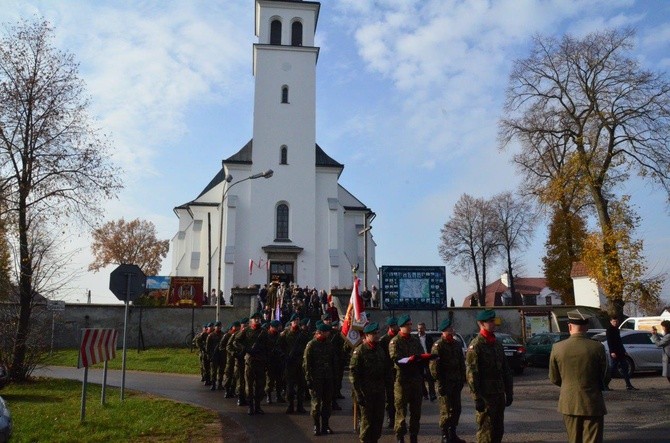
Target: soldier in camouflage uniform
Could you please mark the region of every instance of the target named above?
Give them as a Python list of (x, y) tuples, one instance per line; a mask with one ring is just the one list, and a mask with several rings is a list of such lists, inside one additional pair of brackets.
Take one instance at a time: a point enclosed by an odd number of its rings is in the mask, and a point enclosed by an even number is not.
[(205, 359), (206, 354), (205, 349), (205, 344), (207, 335), (209, 332), (209, 324), (203, 324), (203, 329), (194, 337), (192, 342), (194, 347), (198, 349), (200, 366), (201, 374), (201, 381), (206, 383), (209, 379), (209, 366), (205, 364), (206, 360)]
[(398, 442), (404, 442), (404, 437), (408, 430), (406, 422), (407, 410), (409, 406), (409, 425), (410, 443), (417, 443), (421, 415), (423, 376), (423, 369), (426, 361), (430, 359), (430, 354), (424, 354), (419, 338), (411, 335), (412, 322), (409, 315), (405, 315), (398, 318), (399, 333), (389, 343), (389, 354), (396, 367), (396, 375), (394, 388), (395, 406), (396, 411), (394, 431)]
[(245, 369), (244, 374), (246, 386), (246, 396), (249, 407), (248, 412), (249, 415), (264, 414), (264, 411), (259, 407), (264, 393), (266, 364), (270, 345), (267, 331), (261, 328), (260, 320), (262, 316), (258, 313), (251, 315), (249, 327), (245, 329), (235, 336), (233, 346), (238, 352), (244, 354)]
[(335, 369), (334, 392), (331, 409), (335, 411), (340, 411), (342, 409), (337, 402), (338, 398), (344, 398), (340, 391), (341, 391), (342, 381), (344, 373), (345, 362), (349, 361), (346, 355), (350, 346), (345, 342), (344, 338), (337, 328), (339, 322), (335, 321), (327, 314), (323, 314), (322, 319), (323, 323), (329, 326), (331, 326), (332, 330), (330, 335), (330, 339), (332, 343), (338, 365)]
[(221, 364), (222, 360), (221, 356), (222, 354), (219, 349), (219, 345), (224, 335), (221, 328), (222, 324), (220, 321), (216, 321), (214, 325), (214, 330), (208, 334), (205, 347), (210, 363), (211, 390), (214, 391), (217, 387), (217, 382), (220, 389), (222, 389), (223, 371)]
[(283, 353), (277, 344), (279, 337), (278, 329), (281, 322), (272, 319), (269, 324), (268, 332), (269, 350), (269, 356), (267, 364), (266, 402), (268, 404), (272, 404), (272, 393), (276, 390), (277, 403), (285, 403), (282, 394), (282, 385), (281, 380), (285, 357)]
[(302, 358), (304, 350), (308, 340), (307, 334), (302, 332), (299, 327), (300, 319), (295, 313), (290, 317), (290, 325), (280, 335), (277, 342), (277, 346), (285, 357), (285, 365), (284, 380), (286, 384), (288, 406), (286, 410), (287, 415), (296, 412), (304, 413), (307, 412), (304, 408), (303, 404), (305, 392), (304, 375), (302, 364)]
[(513, 383), (512, 374), (506, 359), (503, 346), (495, 337), (495, 311), (488, 309), (480, 312), (477, 316), (477, 322), (481, 332), (471, 341), (466, 354), (466, 370), (468, 383), (475, 402), (476, 416), (476, 421), (478, 425), (477, 438), (477, 443), (501, 443), (504, 432), (504, 413), (505, 407), (510, 406), (513, 400)]
[(246, 398), (245, 366), (244, 353), (243, 351), (239, 351), (234, 345), (235, 341), (248, 326), (249, 318), (246, 317), (240, 320), (241, 326), (239, 331), (237, 331), (229, 341), (227, 348), (229, 359), (231, 355), (234, 362), (234, 373), (233, 377), (235, 381), (235, 393), (238, 397), (237, 406), (245, 406), (248, 404)]
[(235, 390), (237, 383), (235, 376), (236, 354), (232, 347), (232, 339), (241, 328), (241, 323), (238, 321), (234, 321), (228, 334), (228, 339), (221, 340), (220, 349), (226, 353), (226, 362), (224, 376), (224, 382), (225, 398), (233, 398), (235, 395)]
[(457, 436), (455, 431), (461, 414), (461, 392), (465, 382), (465, 364), (462, 346), (453, 336), (452, 320), (448, 318), (442, 321), (438, 329), (442, 332), (442, 337), (432, 345), (431, 353), (439, 357), (430, 362), (430, 372), (437, 383), (440, 414), (439, 425), (442, 431), (442, 443), (466, 443)]
[(331, 327), (320, 321), (316, 325), (315, 337), (307, 345), (304, 352), (303, 365), (305, 376), (311, 397), (311, 413), (314, 423), (314, 435), (332, 434), (329, 424), (334, 386), (335, 371), (337, 363), (336, 356), (330, 337)]
[(382, 434), (384, 415), (385, 393), (385, 383), (380, 383), (390, 378), (390, 373), (387, 363), (387, 357), (379, 344), (379, 327), (377, 323), (369, 323), (364, 329), (365, 338), (353, 351), (350, 363), (350, 370), (349, 374), (357, 404), (360, 408), (361, 419), (359, 436), (361, 443), (374, 443), (378, 441)]
[(389, 355), (389, 346), (390, 342), (397, 334), (399, 330), (397, 323), (397, 318), (393, 317), (389, 317), (385, 320), (388, 327), (387, 333), (379, 339), (380, 345), (384, 352), (386, 358), (386, 362), (390, 375), (389, 379), (385, 383), (386, 402), (387, 426), (390, 429), (394, 428), (395, 420), (394, 385), (396, 373), (394, 364)]

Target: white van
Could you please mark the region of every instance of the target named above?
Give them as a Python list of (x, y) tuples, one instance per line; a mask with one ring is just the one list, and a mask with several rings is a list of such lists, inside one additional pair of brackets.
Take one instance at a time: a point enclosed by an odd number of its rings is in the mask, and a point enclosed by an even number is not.
[(662, 331), (660, 324), (663, 320), (670, 320), (670, 311), (665, 310), (661, 316), (641, 317), (630, 317), (621, 323), (619, 327), (620, 329), (643, 330), (651, 332), (654, 325), (657, 329), (657, 330)]

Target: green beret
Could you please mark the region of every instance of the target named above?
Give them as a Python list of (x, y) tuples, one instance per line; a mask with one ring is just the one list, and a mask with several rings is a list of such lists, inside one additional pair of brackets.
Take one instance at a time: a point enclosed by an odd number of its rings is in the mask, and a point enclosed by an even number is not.
[(328, 332), (332, 330), (332, 327), (322, 322), (318, 323), (317, 322), (316, 329), (319, 331), (324, 332)]
[(390, 316), (386, 318), (386, 325), (389, 326), (393, 326), (398, 325), (398, 320), (396, 317)]
[(250, 319), (261, 319), (261, 314), (258, 312), (255, 313), (250, 316)]
[(238, 327), (238, 329), (241, 325), (239, 321), (234, 321), (233, 323), (232, 321), (231, 328), (234, 327)]
[(477, 317), (477, 321), (487, 321), (496, 318), (496, 314), (494, 310), (490, 309), (486, 309), (478, 313)]
[(270, 321), (269, 325), (272, 327), (278, 328), (279, 327), (281, 323), (277, 320), (274, 320)]
[(340, 326), (339, 325), (339, 320), (335, 320), (331, 322), (331, 326), (334, 327)]
[(290, 316), (289, 321), (290, 322), (297, 319), (298, 320), (300, 320), (300, 318), (298, 314), (296, 313), (294, 313)]
[(397, 324), (400, 328), (408, 323), (411, 323), (411, 320), (410, 315), (404, 315), (397, 318)]
[(332, 318), (330, 314), (326, 313), (321, 316), (321, 320), (331, 320)]
[(222, 322), (220, 321), (216, 321), (214, 324), (214, 326), (220, 326), (218, 327), (222, 326)]
[(445, 318), (440, 324), (438, 329), (439, 331), (443, 331), (452, 326), (452, 322), (450, 318)]
[(379, 330), (379, 326), (377, 322), (374, 322), (370, 323), (364, 327), (363, 331), (365, 334), (374, 333), (378, 331)]
[(204, 325), (203, 323), (203, 328), (205, 328), (209, 327), (209, 323), (205, 323)]
[(240, 319), (240, 323), (243, 324), (248, 324), (249, 322), (249, 318), (247, 317), (243, 317), (245, 318)]
[(214, 325), (214, 323), (213, 322), (209, 322), (207, 325), (207, 327), (213, 327)]
[(307, 318), (303, 318), (300, 322), (301, 325), (308, 325), (310, 321), (310, 319), (306, 317)]

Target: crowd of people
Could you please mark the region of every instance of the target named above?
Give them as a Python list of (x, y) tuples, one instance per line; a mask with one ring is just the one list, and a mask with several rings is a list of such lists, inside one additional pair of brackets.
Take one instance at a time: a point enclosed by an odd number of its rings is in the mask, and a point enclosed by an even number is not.
[[(393, 429), (398, 442), (404, 442), (408, 434), (410, 443), (416, 442), (419, 434), (425, 375), (427, 370), (432, 376), (439, 405), (442, 441), (446, 443), (462, 443), (456, 432), (461, 412), (461, 391), (467, 381), (476, 405), (479, 441), (501, 441), (504, 408), (512, 404), (512, 377), (501, 345), (493, 336), (495, 312), (491, 310), (482, 311), (477, 318), (482, 333), (472, 343), (466, 359), (460, 346), (455, 339), (451, 318), (446, 319), (438, 326), (443, 335), (425, 350), (419, 336), (411, 333), (413, 324), (409, 315), (387, 318), (385, 333), (377, 322), (368, 323), (362, 330), (362, 340), (354, 348), (339, 331), (339, 317), (328, 311), (333, 302), (327, 302), (325, 311), (320, 298), (316, 307), (313, 298), (314, 291), (291, 290), (291, 313), (286, 312), (281, 321), (272, 316), (272, 302), (277, 293), (270, 287), (262, 298), (259, 293), (260, 309), (253, 316), (235, 321), (224, 329), (221, 322), (206, 324), (193, 341), (200, 351), (202, 383), (213, 391), (222, 390), (225, 398), (236, 399), (238, 406), (247, 406), (249, 415), (264, 415), (262, 404), (283, 403), (287, 414), (307, 414), (306, 401), (310, 402), (314, 436), (333, 434), (329, 421), (332, 410), (342, 410), (337, 401), (343, 398), (342, 383), (345, 367), (348, 367), (359, 428), (361, 442), (376, 442), (381, 438), (385, 415), (387, 427)], [(314, 315), (316, 308), (321, 315), (316, 322), (307, 313)]]

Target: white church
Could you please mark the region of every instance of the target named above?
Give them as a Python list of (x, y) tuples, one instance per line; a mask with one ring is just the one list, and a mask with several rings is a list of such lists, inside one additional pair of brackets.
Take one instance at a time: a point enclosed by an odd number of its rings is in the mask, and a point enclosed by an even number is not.
[(268, 283), (274, 280), (322, 289), (347, 288), (352, 287), (352, 268), (358, 265), (360, 272), (366, 271), (367, 286), (378, 285), (374, 242), (369, 228), (375, 213), (337, 182), (345, 166), (332, 158), (316, 143), (316, 65), (320, 48), (313, 45), (320, 8), (320, 2), (289, 0), (255, 0), (255, 33), (259, 42), (253, 45), (254, 105), (252, 138), (246, 145), (222, 161), (222, 168), (195, 199), (174, 209), (179, 221), (179, 230), (172, 240), (172, 276), (203, 276), (205, 290), (220, 289), (228, 301), (232, 288)]

